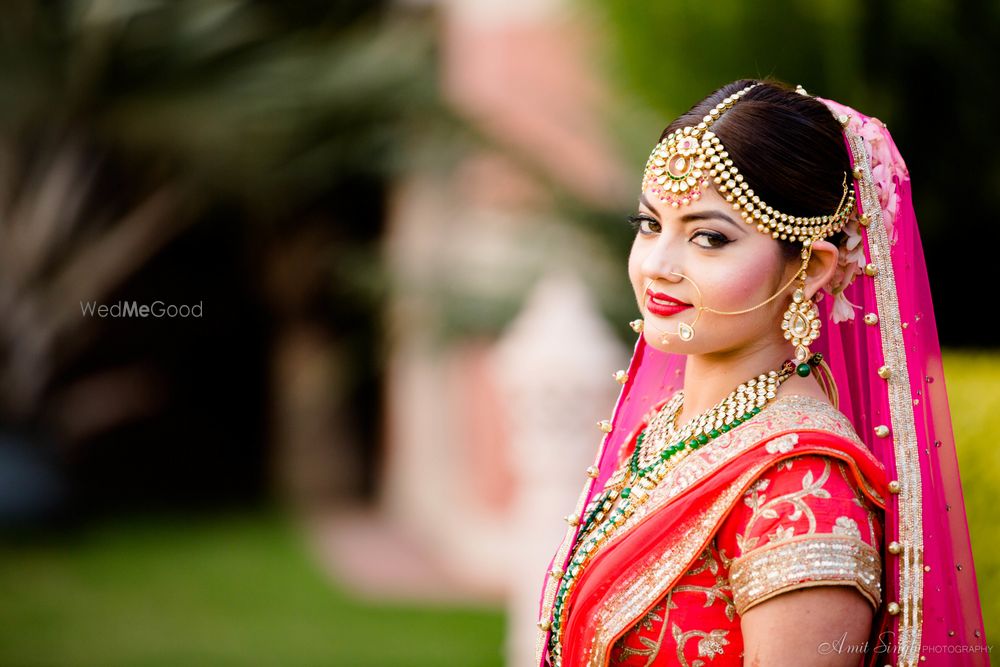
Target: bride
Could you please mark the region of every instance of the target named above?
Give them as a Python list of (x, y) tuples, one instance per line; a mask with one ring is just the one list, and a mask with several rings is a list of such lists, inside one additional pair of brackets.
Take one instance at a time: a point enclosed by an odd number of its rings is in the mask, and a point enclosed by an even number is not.
[(908, 172), (884, 124), (855, 110), (773, 81), (740, 80), (715, 91), (667, 127), (646, 163), (628, 272), (642, 318), (631, 323), (638, 336), (630, 366), (615, 375), (623, 387), (611, 418), (598, 423), (604, 438), (546, 577), (541, 601), (537, 657), (540, 666), (615, 665), (986, 665), (988, 660), (926, 268), (912, 205)]

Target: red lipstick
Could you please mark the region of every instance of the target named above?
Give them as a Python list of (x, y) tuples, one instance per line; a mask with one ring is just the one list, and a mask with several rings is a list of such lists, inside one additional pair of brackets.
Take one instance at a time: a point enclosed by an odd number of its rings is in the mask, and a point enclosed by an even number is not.
[(647, 297), (647, 309), (652, 313), (658, 316), (667, 317), (692, 307), (692, 304), (684, 303), (665, 294), (647, 289), (646, 293)]

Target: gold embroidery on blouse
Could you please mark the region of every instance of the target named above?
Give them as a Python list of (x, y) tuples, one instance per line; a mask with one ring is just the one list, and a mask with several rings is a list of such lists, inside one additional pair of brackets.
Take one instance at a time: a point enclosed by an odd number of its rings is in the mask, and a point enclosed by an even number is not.
[(860, 540), (862, 538), (860, 530), (856, 522), (853, 518), (846, 516), (840, 516), (836, 518), (835, 523), (832, 529), (832, 533), (840, 535), (846, 535), (854, 537)]
[(765, 446), (765, 450), (769, 453), (786, 453), (792, 450), (798, 442), (798, 433), (793, 432), (770, 440)]
[(716, 549), (723, 566), (726, 570), (730, 570), (733, 559), (727, 556), (725, 548), (718, 548), (717, 543), (717, 537), (713, 537), (712, 545), (716, 545)]
[[(750, 534), (755, 524), (761, 519), (778, 519), (780, 514), (773, 508), (782, 503), (791, 503), (795, 510), (785, 517), (791, 521), (798, 521), (805, 513), (808, 523), (808, 527), (804, 535), (815, 534), (816, 522), (814, 511), (803, 499), (809, 496), (821, 498), (831, 498), (830, 494), (823, 486), (829, 478), (831, 465), (829, 458), (824, 458), (824, 470), (818, 479), (814, 481), (812, 471), (808, 469), (803, 476), (801, 489), (777, 496), (768, 501), (760, 485), (756, 483), (744, 500), (745, 504), (753, 510), (745, 526), (745, 533)], [(735, 537), (739, 555), (745, 554), (756, 547), (759, 542), (759, 536), (745, 538), (743, 534), (737, 533)], [(787, 540), (794, 535), (794, 527), (779, 525), (769, 537), (770, 542)], [(769, 481), (763, 478), (761, 482)]]
[(725, 613), (729, 621), (735, 620), (736, 609), (735, 603), (729, 590), (730, 584), (727, 576), (723, 574), (716, 575), (715, 583), (711, 586), (702, 586), (691, 584), (676, 585), (672, 590), (678, 592), (698, 592), (706, 594), (706, 600), (705, 607), (709, 607), (714, 604), (717, 600), (721, 600), (725, 605)]
[(712, 556), (711, 546), (707, 546), (699, 556), (694, 566), (685, 573), (686, 576), (696, 575), (708, 570), (713, 574), (717, 573), (718, 568), (718, 564)]
[(669, 618), (669, 611), (677, 607), (672, 601), (672, 591), (668, 594), (663, 607), (663, 613), (662, 617), (657, 611), (661, 606), (655, 607), (644, 616), (640, 624), (645, 630), (650, 631), (654, 628), (653, 622), (657, 621), (661, 623), (659, 635), (655, 640), (641, 635), (637, 638), (644, 648), (638, 648), (622, 645), (618, 662), (623, 662), (633, 656), (647, 656), (645, 667), (653, 665), (661, 650)]
[[(695, 584), (684, 584), (673, 587), (672, 592), (686, 591), (690, 593), (705, 593), (705, 607), (711, 607), (717, 600), (721, 600), (725, 606), (726, 617), (731, 621), (736, 618), (736, 606), (733, 602), (733, 597), (729, 589), (729, 576), (724, 570), (720, 570), (719, 562), (712, 554), (716, 542), (713, 536), (712, 540), (698, 558), (698, 565), (684, 573), (685, 577), (708, 571), (715, 575), (715, 583), (710, 586), (699, 586)], [(725, 570), (730, 566), (726, 565)]]
[(735, 608), (729, 588), (729, 582), (727, 573), (720, 570), (720, 565), (713, 555), (711, 546), (715, 544), (715, 537), (709, 546), (705, 549), (699, 559), (699, 565), (687, 571), (684, 576), (696, 575), (706, 571), (715, 576), (714, 585), (706, 586), (691, 584), (676, 585), (672, 590), (678, 592), (684, 591), (705, 593), (706, 597), (705, 607), (711, 607), (718, 599), (724, 603), (726, 616), (732, 622), (735, 618)]
[(725, 637), (730, 631), (726, 629), (715, 629), (707, 632), (700, 630), (683, 631), (675, 622), (671, 628), (673, 637), (677, 645), (677, 656), (679, 664), (685, 667), (701, 667), (705, 665), (705, 661), (697, 659), (690, 663), (686, 659), (684, 655), (684, 647), (689, 640), (695, 637), (700, 637), (697, 645), (699, 658), (704, 657), (711, 659), (724, 653), (724, 646), (730, 643)]
[(843, 584), (854, 585), (877, 610), (881, 602), (881, 563), (879, 552), (870, 545), (852, 535), (830, 534), (813, 534), (804, 539), (804, 535), (787, 541), (767, 545), (734, 560), (729, 576), (738, 613), (742, 615), (752, 606), (784, 592), (813, 586)]

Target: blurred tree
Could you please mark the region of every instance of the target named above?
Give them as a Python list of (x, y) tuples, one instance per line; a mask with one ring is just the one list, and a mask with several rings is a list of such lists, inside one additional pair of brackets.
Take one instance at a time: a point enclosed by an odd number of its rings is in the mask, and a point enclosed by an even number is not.
[[(326, 332), (322, 346), (332, 364), (334, 347), (346, 348), (352, 367), (333, 370), (346, 405), (356, 392), (370, 396), (379, 373), (370, 338), (375, 302), (384, 284), (374, 248), (382, 224), (384, 180), (409, 157), (415, 128), (423, 140), (438, 141), (449, 120), (437, 104), (430, 30), (423, 16), (367, 0), (299, 2), (102, 0), (37, 3), (7, 2), (0, 32), (0, 213), (0, 416), (8, 428), (44, 431), (63, 447), (57, 459), (79, 463), (99, 439), (107, 451), (96, 459), (104, 470), (88, 485), (121, 503), (123, 483), (135, 496), (163, 494), (161, 501), (228, 491), (256, 494), (262, 481), (270, 354), (290, 328), (315, 325)], [(204, 322), (130, 322), (81, 316), (81, 303), (168, 298), (204, 303)], [(378, 423), (359, 414), (358, 427)]]

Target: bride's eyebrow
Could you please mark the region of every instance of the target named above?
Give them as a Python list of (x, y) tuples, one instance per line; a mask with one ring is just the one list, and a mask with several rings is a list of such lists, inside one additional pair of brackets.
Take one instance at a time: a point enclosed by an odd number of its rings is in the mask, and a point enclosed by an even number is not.
[(704, 211), (689, 213), (681, 216), (681, 221), (685, 223), (694, 221), (710, 219), (717, 219), (729, 223), (742, 231), (746, 227), (737, 222), (730, 216), (720, 211), (712, 209)]
[[(709, 210), (687, 213), (680, 217), (680, 222), (685, 223), (710, 219), (715, 219), (726, 222), (743, 231), (745, 226), (740, 224), (730, 216), (722, 211), (714, 209)], [(640, 199), (641, 204), (651, 211), (655, 212), (656, 210), (650, 203), (646, 197), (645, 193), (642, 193)]]

